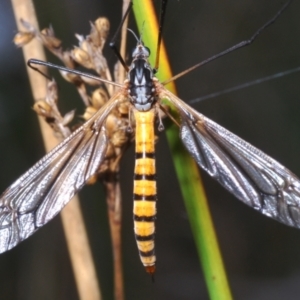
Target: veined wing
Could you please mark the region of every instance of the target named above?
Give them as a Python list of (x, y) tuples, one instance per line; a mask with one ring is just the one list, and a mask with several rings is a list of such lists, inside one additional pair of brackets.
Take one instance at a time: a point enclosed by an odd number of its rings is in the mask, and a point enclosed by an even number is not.
[(300, 228), (300, 181), (293, 173), (273, 159), (261, 151), (227, 130), (193, 109), (163, 87), (160, 96), (168, 98), (177, 108), (181, 114), (182, 120), (180, 131), (180, 136), (186, 148), (198, 165), (214, 178), (224, 187), (242, 201), (265, 215), (288, 225)]
[(98, 168), (104, 160), (107, 147), (108, 139), (106, 134), (105, 123), (106, 117), (119, 102), (124, 97), (122, 93), (118, 92), (89, 120), (79, 128), (60, 144), (39, 161), (4, 192), (0, 198), (0, 253), (10, 249), (29, 236), (42, 226), (53, 218), (83, 186), (89, 178), (97, 172)]

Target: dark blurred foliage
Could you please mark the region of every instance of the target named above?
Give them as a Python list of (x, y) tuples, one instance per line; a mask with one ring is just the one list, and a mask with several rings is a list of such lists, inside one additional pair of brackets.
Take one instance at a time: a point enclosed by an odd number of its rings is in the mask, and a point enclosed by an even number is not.
[[(233, 294), (238, 299), (297, 299), (300, 292), (300, 231), (280, 224), (261, 215), (242, 204), (207, 176), (203, 174), (205, 185)], [(159, 193), (157, 229), (157, 246), (158, 266), (154, 285), (141, 265), (138, 256), (132, 229), (132, 193), (133, 153), (131, 148), (122, 160), (121, 175), (124, 213), (123, 222), (123, 251), (126, 295), (126, 299), (208, 299), (205, 285), (192, 236), (164, 134), (161, 134), (157, 149), (158, 184)], [(193, 107), (264, 151), (300, 175), (300, 94), (300, 73), (288, 76), (202, 102)], [(170, 0), (164, 35), (174, 74), (249, 37), (278, 10), (285, 1), (219, 0), (206, 1), (190, 0)], [(16, 30), (10, 1), (1, 0), (0, 8), (0, 191), (4, 189), (43, 156), (44, 152), (35, 115), (31, 108), (32, 99), (21, 51), (11, 43)], [(232, 53), (189, 74), (177, 82), (180, 97), (186, 101), (256, 79), (300, 66), (300, 2), (294, 1), (290, 8), (250, 46)], [(14, 249), (0, 256), (0, 299), (77, 299), (77, 293), (59, 216), (52, 222)], [(91, 21), (100, 16), (107, 16), (111, 22), (111, 37), (120, 23), (121, 9), (121, 0), (45, 0), (35, 1), (41, 28), (52, 24), (58, 37), (64, 41), (64, 47), (70, 47), (77, 43), (73, 33), (88, 34)], [(82, 209), (86, 220), (104, 298), (112, 300), (112, 261), (103, 188), (99, 185), (86, 187), (81, 194)], [(83, 107), (73, 87), (59, 78), (58, 73), (53, 71), (60, 87), (60, 108), (65, 112), (77, 106), (77, 113), (82, 113)], [(113, 53), (106, 49), (106, 55), (112, 67), (116, 60)], [(48, 61), (58, 62), (53, 56), (49, 55)], [(129, 27), (135, 29), (135, 21), (131, 20)], [(130, 35), (130, 49), (135, 42)]]

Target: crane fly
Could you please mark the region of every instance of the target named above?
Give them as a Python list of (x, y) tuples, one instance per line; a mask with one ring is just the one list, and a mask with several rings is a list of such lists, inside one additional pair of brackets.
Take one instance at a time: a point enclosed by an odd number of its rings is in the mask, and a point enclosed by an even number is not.
[[(195, 110), (165, 88), (165, 83), (160, 83), (155, 76), (156, 68), (152, 68), (148, 61), (150, 51), (143, 43), (141, 38), (137, 38), (137, 44), (132, 55), (132, 63), (127, 69), (127, 78), (107, 103), (101, 108), (85, 123), (54, 149), (39, 161), (4, 192), (0, 199), (0, 252), (4, 252), (14, 247), (52, 219), (97, 171), (104, 160), (109, 140), (106, 128), (106, 120), (111, 111), (124, 102), (130, 103), (131, 116), (135, 123), (135, 140), (134, 203), (133, 207), (135, 236), (141, 260), (148, 273), (154, 274), (156, 260), (154, 244), (157, 190), (156, 185), (155, 149), (155, 120), (158, 119), (161, 128), (161, 113), (165, 110), (162, 104), (163, 99), (167, 99), (177, 110), (180, 116), (180, 137), (187, 150), (201, 168), (241, 201), (263, 214), (287, 225), (300, 228), (300, 181), (294, 174), (272, 158)], [(31, 59), (28, 63), (54, 66), (49, 63)], [(70, 70), (76, 74), (81, 72)], [(66, 68), (55, 66), (62, 70)]]

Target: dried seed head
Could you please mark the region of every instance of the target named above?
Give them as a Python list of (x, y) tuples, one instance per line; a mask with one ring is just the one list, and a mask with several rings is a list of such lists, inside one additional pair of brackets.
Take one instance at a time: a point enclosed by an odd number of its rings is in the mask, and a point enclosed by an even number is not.
[(108, 19), (104, 17), (100, 17), (94, 22), (95, 26), (101, 37), (101, 39), (102, 37), (105, 41), (109, 33), (110, 25), (109, 21)]
[(107, 77), (109, 71), (108, 70), (107, 62), (105, 58), (102, 54), (100, 56), (99, 53), (95, 53), (97, 54), (93, 57), (94, 64), (94, 68), (95, 70), (100, 76), (101, 77), (105, 79), (109, 79), (108, 76)]
[(120, 147), (124, 146), (124, 145), (128, 140), (128, 136), (126, 132), (127, 131), (122, 130), (118, 130), (112, 135), (111, 142), (115, 147)]
[[(98, 170), (98, 175), (100, 175), (108, 171), (109, 167), (109, 161), (106, 159), (100, 166)], [(108, 152), (109, 151), (105, 152), (108, 153)], [(109, 144), (108, 147), (109, 149)]]
[(81, 49), (88, 53), (89, 55), (91, 51), (90, 51), (92, 46), (91, 46), (90, 42), (86, 39), (82, 40), (79, 44)]
[(34, 111), (39, 115), (43, 117), (49, 117), (51, 113), (52, 109), (52, 108), (47, 102), (43, 100), (38, 100), (40, 101), (35, 102), (33, 108)]
[(100, 81), (92, 78), (88, 78), (83, 76), (81, 77), (80, 77), (84, 83), (85, 83), (91, 86), (98, 86), (102, 83)]
[(55, 81), (53, 80), (51, 81), (49, 81), (47, 85), (47, 89), (46, 102), (51, 106), (56, 105), (57, 103), (58, 97), (57, 92), (57, 85)]
[(87, 185), (92, 185), (96, 183), (98, 178), (98, 175), (92, 175), (86, 182)]
[(113, 133), (119, 129), (118, 124), (119, 126), (119, 120), (115, 115), (111, 113), (112, 114), (109, 114), (106, 120), (106, 128), (108, 132), (109, 137), (111, 138)]
[(115, 149), (112, 143), (109, 143), (107, 148), (105, 156), (107, 160), (108, 159), (111, 158), (115, 156)]
[(86, 109), (82, 117), (83, 117), (84, 120), (87, 120), (91, 118), (97, 111), (97, 109), (91, 106), (87, 106), (89, 107), (86, 107)]
[(90, 33), (87, 38), (94, 46), (102, 49), (103, 47), (103, 42), (101, 37), (99, 33), (93, 23), (91, 23), (91, 29)]
[(130, 103), (128, 102), (122, 102), (124, 103), (120, 103), (117, 108), (118, 112), (122, 115), (128, 115), (129, 111), (129, 109)]
[(73, 69), (75, 68), (75, 64), (74, 60), (73, 60), (71, 55), (71, 51), (64, 51), (61, 56), (62, 60), (66, 67), (71, 68), (69, 69)]
[(63, 127), (64, 126), (67, 126), (74, 118), (75, 114), (75, 110), (72, 110), (70, 111), (64, 115), (62, 122)]
[(34, 34), (30, 32), (18, 32), (15, 36), (13, 40), (14, 44), (18, 47), (22, 47), (28, 43), (34, 38)]
[(97, 109), (101, 108), (108, 100), (108, 96), (106, 91), (102, 88), (99, 88), (95, 90), (92, 95), (91, 102), (92, 106)]
[(40, 31), (42, 35), (43, 34), (45, 36), (51, 37), (55, 37), (55, 35), (53, 27), (50, 25), (49, 25), (48, 29), (47, 27), (43, 29)]
[(50, 50), (53, 49), (57, 49), (61, 47), (61, 45), (62, 41), (55, 37), (54, 31), (52, 27), (48, 28), (46, 28), (41, 31), (40, 37), (45, 47), (49, 48)]
[(67, 81), (71, 83), (76, 84), (79, 82), (82, 82), (80, 76), (79, 76), (75, 74), (73, 74), (69, 72), (63, 71), (59, 71), (62, 77)]
[(87, 52), (81, 48), (76, 47), (71, 51), (71, 55), (74, 60), (81, 65), (87, 68), (93, 68), (94, 65), (93, 64), (88, 53), (89, 52)]

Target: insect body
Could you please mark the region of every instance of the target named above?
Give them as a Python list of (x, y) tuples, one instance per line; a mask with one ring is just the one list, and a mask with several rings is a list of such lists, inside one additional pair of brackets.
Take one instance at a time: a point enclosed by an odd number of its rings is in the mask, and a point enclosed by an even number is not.
[[(105, 159), (108, 142), (106, 119), (110, 112), (119, 104), (126, 101), (130, 103), (136, 126), (136, 160), (134, 180), (134, 221), (135, 233), (141, 259), (147, 271), (152, 274), (155, 272), (154, 229), (156, 190), (154, 150), (154, 121), (160, 114), (162, 99), (168, 99), (181, 115), (180, 137), (186, 148), (199, 166), (239, 199), (263, 214), (288, 225), (300, 228), (300, 181), (292, 172), (259, 150), (196, 111), (166, 89), (154, 76), (154, 72), (148, 61), (149, 52), (140, 40), (133, 54), (133, 60), (128, 72), (127, 79), (122, 86), (101, 109), (71, 135), (43, 158), (6, 190), (0, 198), (0, 252), (7, 251), (29, 236), (53, 218), (85, 184), (91, 176), (95, 175)], [(30, 63), (39, 63), (35, 59)]]
[(136, 160), (134, 174), (134, 229), (141, 260), (147, 271), (152, 274), (155, 270), (155, 263), (156, 259), (154, 251), (154, 235), (155, 231), (154, 222), (156, 214), (156, 184), (155, 175), (156, 177), (154, 150), (155, 146), (154, 124), (156, 108), (152, 106), (156, 103), (156, 96), (153, 81), (153, 72), (147, 60), (150, 52), (140, 42), (133, 53), (134, 59), (128, 73), (129, 87), (129, 96), (133, 105), (134, 114), (136, 125), (136, 145), (135, 149), (136, 153)]
[(155, 232), (154, 223), (156, 212), (156, 182), (155, 178), (156, 172), (155, 168), (154, 145), (155, 138), (154, 133), (154, 126), (155, 113), (154, 108), (146, 112), (139, 112), (137, 109), (134, 113), (136, 124), (136, 151), (134, 177), (134, 207), (133, 211), (134, 215), (134, 227), (136, 239), (139, 250), (141, 260), (149, 273), (153, 273), (155, 261), (156, 260), (154, 250), (154, 234)]

